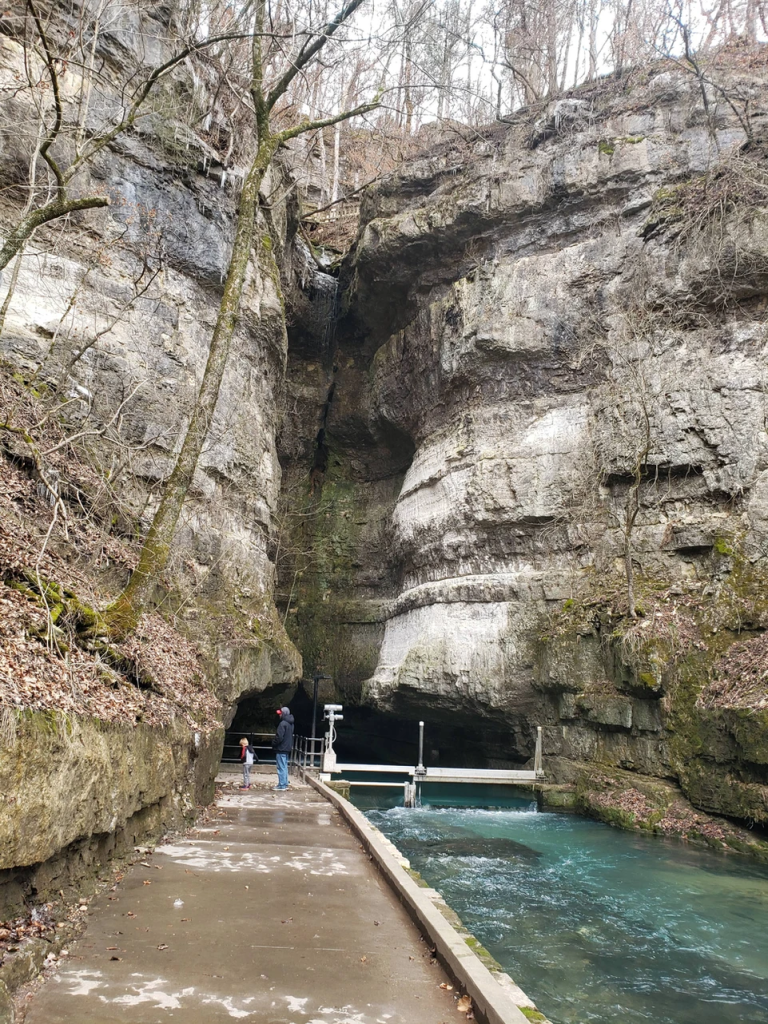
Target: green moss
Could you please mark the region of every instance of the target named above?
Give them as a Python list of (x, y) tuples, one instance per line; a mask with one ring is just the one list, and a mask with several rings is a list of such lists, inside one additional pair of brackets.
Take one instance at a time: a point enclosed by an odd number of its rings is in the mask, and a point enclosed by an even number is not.
[(573, 785), (543, 785), (536, 787), (536, 791), (541, 794), (541, 803), (543, 808), (564, 811), (570, 811), (574, 810), (576, 797)]
[(325, 784), (331, 789), (348, 801), (350, 797), (350, 788), (349, 783), (342, 780), (330, 780)]
[(722, 556), (729, 557), (734, 556), (734, 551), (730, 543), (725, 537), (717, 536), (714, 541), (713, 548), (716, 553)]
[(430, 888), (429, 884), (426, 882), (419, 872), (412, 868), (409, 867), (404, 869), (409, 875), (416, 883), (419, 887), (424, 888)]
[(548, 1024), (547, 1018), (539, 1011), (533, 1008), (527, 1007), (519, 1007), (520, 1010), (527, 1019), (533, 1022), (544, 1022), (544, 1024)]
[(674, 186), (662, 186), (653, 194), (652, 201), (655, 202), (663, 202), (672, 198), (677, 195), (677, 188)]
[(614, 144), (606, 140), (601, 140), (598, 144), (598, 149), (599, 153), (604, 155), (611, 156), (614, 154), (615, 150)]
[(489, 951), (472, 935), (466, 936), (464, 941), (471, 950), (483, 960), (491, 960), (496, 963), (495, 958), (493, 958)]
[(271, 237), (267, 232), (261, 238), (262, 247), (270, 253), (273, 249), (273, 241)]
[[(595, 675), (604, 664), (606, 677), (615, 687), (641, 699), (664, 696), (664, 702), (653, 707), (662, 728), (660, 767), (676, 781), (693, 806), (683, 817), (698, 808), (746, 821), (766, 822), (759, 765), (768, 764), (768, 714), (750, 706), (718, 706), (716, 690), (707, 688), (726, 673), (730, 646), (768, 628), (768, 563), (748, 558), (738, 534), (716, 538), (713, 545), (719, 578), (716, 586), (702, 583), (671, 588), (672, 581), (638, 579), (638, 592), (649, 611), (641, 624), (619, 613), (615, 594), (599, 592), (599, 582), (588, 579), (565, 614), (563, 607), (551, 615), (539, 639), (542, 684), (559, 686), (561, 681), (577, 679), (579, 691), (584, 692), (586, 676), (580, 662)], [(651, 789), (646, 776), (641, 784), (637, 781), (622, 783), (623, 788), (638, 788), (649, 800), (645, 806), (616, 799), (590, 779), (577, 787), (575, 808), (618, 827), (658, 832), (675, 797)], [(689, 841), (707, 843), (718, 849), (725, 847), (762, 858), (761, 843), (721, 824), (700, 834), (674, 822), (664, 821), (665, 835), (671, 827)], [(584, 659), (584, 650), (600, 651), (596, 657)], [(606, 773), (617, 771), (615, 763), (605, 766)]]
[(44, 710), (24, 710), (19, 716), (19, 720), (24, 723), (28, 732), (33, 735), (38, 734), (44, 736), (56, 736), (62, 734), (69, 735), (72, 730), (72, 724), (67, 715), (54, 709)]
[[(345, 690), (345, 702), (359, 697), (362, 681), (372, 675), (377, 659), (378, 639), (374, 622), (369, 622), (370, 643), (364, 638), (360, 627), (354, 628), (355, 638), (351, 643), (348, 621), (361, 623), (347, 597), (354, 593), (364, 540), (363, 530), (370, 531), (370, 523), (361, 512), (362, 499), (360, 486), (346, 453), (330, 437), (325, 474), (311, 483), (308, 475), (303, 494), (293, 495), (291, 506), (291, 532), (285, 543), (295, 552), (296, 577), (290, 566), (281, 579), (281, 603), (290, 596), (291, 605), (286, 620), (286, 629), (301, 653), (308, 673), (317, 668), (332, 676), (340, 697)], [(352, 619), (344, 618), (347, 610), (352, 611)]]
[(589, 802), (577, 797), (577, 809), (610, 825), (627, 830), (634, 830), (638, 823), (634, 814), (617, 807), (597, 807)]
[(624, 143), (633, 145), (638, 144), (645, 141), (645, 136), (641, 135), (636, 136), (630, 136), (622, 137), (619, 141)]

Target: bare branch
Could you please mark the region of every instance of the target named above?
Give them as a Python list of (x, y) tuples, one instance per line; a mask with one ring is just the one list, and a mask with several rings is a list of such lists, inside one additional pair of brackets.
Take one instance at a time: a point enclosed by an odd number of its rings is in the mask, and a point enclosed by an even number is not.
[(59, 199), (27, 214), (14, 228), (0, 251), (0, 271), (4, 268), (22, 247), (34, 230), (44, 224), (75, 212), (90, 209), (102, 208), (111, 204), (108, 196), (93, 196), (77, 199), (60, 201)]
[(345, 111), (326, 119), (300, 122), (300, 124), (276, 134), (279, 146), (289, 140), (307, 132), (328, 127), (375, 110), (381, 105), (378, 99), (366, 104), (361, 105), (351, 110)]
[(57, 162), (49, 152), (51, 146), (57, 139), (63, 125), (63, 113), (58, 76), (46, 32), (32, 0), (27, 0), (27, 5), (34, 19), (42, 44), (45, 57), (45, 63), (51, 82), (55, 111), (55, 122), (40, 147), (39, 152), (51, 169), (57, 182), (58, 199), (62, 202), (65, 198), (65, 177)]
[(328, 23), (320, 36), (315, 38), (314, 42), (306, 41), (292, 64), (279, 80), (269, 93), (267, 99), (267, 106), (269, 110), (273, 109), (278, 100), (282, 97), (297, 74), (310, 63), (315, 56), (319, 53), (336, 32), (355, 12), (366, 0), (350, 0), (341, 10), (332, 21)]

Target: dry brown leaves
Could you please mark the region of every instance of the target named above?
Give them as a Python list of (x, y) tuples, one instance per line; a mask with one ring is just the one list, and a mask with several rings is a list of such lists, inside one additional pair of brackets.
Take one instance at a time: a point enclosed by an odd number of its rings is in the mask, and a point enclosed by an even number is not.
[(734, 830), (722, 822), (699, 813), (687, 806), (676, 802), (667, 811), (665, 815), (656, 825), (656, 829), (666, 835), (689, 837), (703, 837), (709, 840), (725, 843)]
[(726, 844), (735, 836), (743, 841), (743, 832), (724, 821), (696, 811), (690, 804), (678, 798), (672, 798), (666, 806), (663, 796), (656, 803), (634, 787), (623, 788), (614, 780), (606, 776), (596, 775), (594, 781), (607, 787), (601, 791), (589, 790), (589, 803), (595, 807), (607, 810), (616, 809), (632, 815), (636, 825), (667, 836), (693, 840), (703, 838), (709, 842)]
[(656, 809), (648, 800), (645, 795), (634, 788), (617, 791), (594, 792), (590, 794), (590, 802), (598, 807), (606, 808), (616, 808), (634, 815), (637, 822), (643, 822), (648, 820), (650, 816)]
[[(157, 614), (143, 617), (135, 634), (117, 649), (135, 668), (134, 672), (117, 671), (98, 654), (81, 649), (65, 631), (49, 637), (47, 612), (39, 602), (11, 587), (30, 572), (77, 593), (82, 602), (97, 607), (107, 602), (136, 560), (136, 549), (123, 538), (111, 534), (88, 509), (69, 499), (66, 525), (60, 512), (44, 551), (43, 544), (55, 511), (37, 492), (36, 482), (29, 476), (23, 441), (0, 429), (0, 503), (0, 705), (18, 709), (55, 710), (117, 722), (162, 725), (180, 717), (199, 730), (216, 725), (221, 707), (207, 684), (200, 651)], [(0, 397), (4, 404), (0, 420), (8, 418), (10, 406), (12, 422), (31, 428), (42, 416), (23, 388), (3, 376)], [(77, 460), (77, 453), (66, 446), (50, 459), (63, 480), (84, 487), (93, 471)], [(40, 429), (49, 448), (58, 442), (60, 430), (54, 422)]]
[(51, 904), (42, 904), (23, 917), (0, 923), (0, 964), (8, 953), (16, 952), (23, 943), (32, 938), (51, 937), (54, 930), (54, 923), (51, 913)]
[(155, 682), (156, 698), (166, 701), (168, 711), (179, 710), (189, 723), (198, 727), (214, 724), (220, 711), (220, 704), (208, 686), (198, 647), (182, 636), (158, 614), (142, 616), (136, 631), (119, 648), (137, 667), (141, 673), (147, 673)]
[(714, 666), (714, 679), (703, 691), (698, 702), (699, 707), (705, 709), (729, 708), (756, 711), (768, 710), (768, 634), (762, 634), (756, 637), (733, 644)]

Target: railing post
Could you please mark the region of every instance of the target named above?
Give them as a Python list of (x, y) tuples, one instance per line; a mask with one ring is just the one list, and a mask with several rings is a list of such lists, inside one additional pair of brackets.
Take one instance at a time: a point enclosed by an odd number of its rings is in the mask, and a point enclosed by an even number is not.
[(419, 720), (419, 736), (418, 759), (418, 763), (416, 767), (416, 775), (420, 776), (426, 774), (426, 770), (423, 763), (424, 733), (424, 722)]
[(534, 770), (538, 776), (543, 774), (543, 755), (542, 732), (542, 726), (537, 726), (537, 734), (534, 761)]

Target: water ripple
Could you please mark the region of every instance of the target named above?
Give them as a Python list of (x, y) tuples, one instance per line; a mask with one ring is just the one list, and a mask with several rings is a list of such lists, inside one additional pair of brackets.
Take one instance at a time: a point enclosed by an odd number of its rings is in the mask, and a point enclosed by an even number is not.
[(367, 816), (406, 853), (428, 882), (440, 891), (471, 929), (556, 1024), (764, 1024), (768, 1019), (768, 869), (662, 840), (625, 833), (574, 816), (538, 813), (531, 809), (452, 808), (370, 809)]

